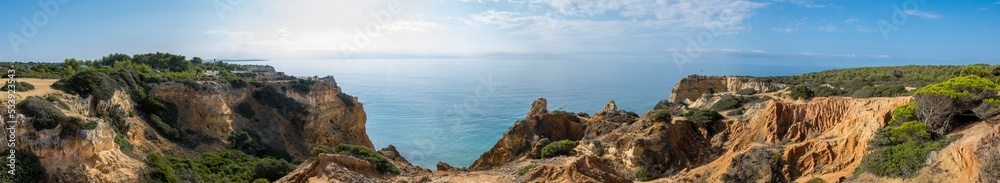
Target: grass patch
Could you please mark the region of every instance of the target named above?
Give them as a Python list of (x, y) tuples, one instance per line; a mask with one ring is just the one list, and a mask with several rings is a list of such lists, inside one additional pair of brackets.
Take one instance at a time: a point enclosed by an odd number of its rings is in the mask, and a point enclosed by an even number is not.
[(521, 176), (527, 173), (532, 169), (538, 166), (535, 164), (530, 164), (520, 169), (516, 174), (519, 176)]

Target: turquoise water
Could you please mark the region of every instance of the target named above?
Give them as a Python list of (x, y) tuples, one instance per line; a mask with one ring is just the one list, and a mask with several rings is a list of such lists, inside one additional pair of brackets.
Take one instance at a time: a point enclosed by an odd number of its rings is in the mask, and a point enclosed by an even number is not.
[(492, 60), (446, 59), (430, 60), (416, 59), (366, 60), (277, 60), (243, 63), (273, 65), (278, 71), (297, 76), (320, 76), (333, 75), (346, 93), (359, 97), (367, 113), (367, 131), (377, 149), (393, 144), (411, 163), (432, 169), (439, 160), (455, 166), (469, 166), (484, 152), (490, 149), (516, 120), (523, 119), (536, 98), (547, 98), (550, 110), (560, 109), (591, 114), (599, 110), (610, 100), (614, 99), (620, 108), (642, 114), (649, 110), (660, 100), (667, 99), (671, 89), (678, 80), (690, 74), (715, 75), (789, 75), (835, 68), (835, 66), (812, 66), (773, 64), (747, 64), (711, 62), (707, 61), (688, 64), (680, 69), (672, 61), (554, 60)]

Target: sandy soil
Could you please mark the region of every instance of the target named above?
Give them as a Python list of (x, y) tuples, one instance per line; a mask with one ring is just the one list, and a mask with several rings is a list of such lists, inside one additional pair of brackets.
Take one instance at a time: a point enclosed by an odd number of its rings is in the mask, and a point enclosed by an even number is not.
[(36, 96), (43, 97), (46, 95), (54, 93), (59, 93), (59, 91), (52, 89), (51, 85), (59, 79), (49, 79), (27, 78), (15, 78), (16, 81), (22, 82), (26, 82), (34, 85), (35, 89), (33, 90), (22, 92), (16, 92), (18, 97), (17, 100), (20, 101), (29, 96)]

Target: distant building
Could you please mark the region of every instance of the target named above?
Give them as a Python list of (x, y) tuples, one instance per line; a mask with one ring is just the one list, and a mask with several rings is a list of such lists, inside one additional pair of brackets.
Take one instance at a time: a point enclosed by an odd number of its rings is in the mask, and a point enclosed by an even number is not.
[(219, 74), (221, 72), (217, 70), (205, 70), (203, 71), (205, 75), (210, 76), (215, 76)]

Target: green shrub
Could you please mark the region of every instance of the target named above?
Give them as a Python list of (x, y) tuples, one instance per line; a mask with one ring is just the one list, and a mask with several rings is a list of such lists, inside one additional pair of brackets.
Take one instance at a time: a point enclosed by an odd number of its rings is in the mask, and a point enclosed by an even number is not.
[(825, 86), (818, 86), (820, 87), (815, 87), (814, 94), (817, 97), (826, 97), (839, 96), (843, 96), (848, 94), (848, 91), (841, 89), (837, 88), (833, 88)]
[(729, 95), (725, 95), (721, 97), (718, 101), (709, 108), (713, 110), (720, 111), (734, 109), (739, 108), (747, 104), (758, 102), (762, 99), (760, 97), (752, 96), (741, 96)]
[(791, 88), (791, 93), (788, 95), (792, 98), (797, 100), (800, 99), (806, 99), (806, 100), (810, 99), (814, 96), (814, 92), (806, 86), (804, 85), (799, 85)]
[[(29, 83), (25, 82), (17, 82), (12, 86), (14, 87), (13, 89), (18, 92), (23, 92), (33, 90), (35, 89), (35, 86)], [(10, 91), (12, 85), (8, 85), (7, 83), (3, 83), (2, 90), (3, 91)]]
[(149, 123), (152, 123), (153, 127), (159, 132), (165, 136), (171, 139), (180, 139), (181, 137), (180, 131), (176, 129), (162, 121), (162, 120), (159, 116), (155, 115), (151, 115), (149, 118)]
[(282, 176), (291, 171), (295, 167), (286, 161), (267, 158), (259, 159), (241, 152), (232, 150), (215, 152), (209, 152), (193, 157), (170, 155), (172, 156), (164, 156), (157, 153), (152, 153), (147, 156), (146, 162), (149, 166), (149, 168), (144, 176), (146, 182), (178, 182), (182, 181), (199, 182), (247, 182), (261, 178), (266, 179), (273, 179), (280, 174)]
[(883, 97), (892, 97), (901, 96), (907, 93), (905, 87), (901, 85), (897, 86), (868, 86), (854, 92), (850, 97), (857, 98)]
[(257, 134), (251, 131), (239, 130), (232, 133), (228, 138), (230, 149), (238, 150), (246, 154), (252, 155), (256, 157), (265, 157), (279, 159), (292, 160), (292, 157), (282, 148), (275, 148), (263, 142)]
[(897, 123), (905, 121), (909, 121), (915, 119), (916, 103), (912, 102), (905, 105), (896, 108), (896, 109), (892, 110), (892, 117), (890, 121), (892, 123)]
[(992, 76), (992, 71), (989, 67), (988, 65), (969, 65), (962, 67), (959, 71), (959, 75), (962, 76), (968, 76), (972, 75), (986, 78)]
[[(44, 166), (40, 161), (38, 157), (28, 151), (18, 150), (14, 150), (15, 160), (15, 166), (16, 168), (13, 175), (9, 174), (10, 169), (7, 165), (6, 158), (4, 165), (0, 167), (0, 182), (15, 182), (19, 183), (24, 182), (42, 182), (46, 177)], [(3, 150), (2, 157), (10, 157), (11, 150), (7, 149)]]
[(916, 142), (921, 143), (930, 140), (932, 136), (929, 132), (929, 126), (923, 122), (917, 121), (904, 122), (898, 126), (889, 126), (878, 130), (870, 142), (872, 145), (881, 146), (885, 146), (896, 145), (908, 142)]
[(699, 126), (704, 126), (710, 123), (715, 122), (725, 118), (715, 110), (707, 109), (709, 110), (703, 109), (692, 109), (684, 115), (688, 120)]
[(34, 117), (31, 121), (33, 126), (37, 130), (51, 129), (57, 127), (61, 122), (69, 120), (62, 111), (53, 106), (50, 102), (42, 100), (41, 98), (34, 96), (26, 98), (16, 105), (16, 109), (19, 113), (29, 117)]
[(66, 110), (69, 110), (70, 106), (57, 97), (53, 94), (51, 94), (46, 96), (46, 100), (47, 100), (54, 103), (59, 107)]
[(669, 111), (665, 110), (661, 110), (657, 111), (648, 117), (650, 118), (648, 119), (661, 120), (669, 121), (673, 118), (672, 117)]
[(747, 89), (743, 89), (736, 92), (736, 94), (743, 95), (753, 95), (758, 93), (759, 92), (755, 89), (751, 88), (745, 88)]
[(293, 121), (303, 124), (306, 122), (299, 117), (308, 115), (308, 111), (304, 109), (304, 105), (292, 98), (287, 97), (284, 93), (273, 87), (269, 86), (253, 92), (252, 94), (255, 100), (256, 100), (261, 104), (278, 110), (278, 112), (287, 116)]
[(742, 115), (745, 113), (746, 109), (747, 108), (741, 107), (739, 108), (738, 108), (729, 112), (727, 115), (729, 116), (733, 116)]
[(244, 101), (244, 102), (239, 103), (236, 108), (236, 112), (243, 117), (247, 119), (251, 119), (255, 116), (255, 112), (252, 108), (252, 107), (248, 102)]
[(93, 96), (99, 100), (106, 100), (111, 98), (115, 90), (120, 88), (117, 82), (106, 73), (94, 70), (84, 70), (66, 79), (62, 79), (53, 84), (53, 88), (62, 90), (68, 93), (81, 95), (83, 97), (88, 97)]
[(953, 99), (962, 98), (972, 98), (983, 97), (984, 93), (988, 93), (992, 92), (995, 96), (996, 92), (1000, 91), (1000, 85), (988, 79), (973, 75), (968, 76), (963, 76), (950, 79), (943, 82), (926, 86), (917, 90), (915, 95), (924, 95), (945, 96)]
[(120, 150), (127, 155), (132, 156), (134, 152), (133, 153), (134, 146), (126, 139), (121, 135), (120, 134), (116, 134), (114, 138), (114, 142), (118, 145)]
[(229, 83), (232, 87), (236, 89), (243, 88), (247, 87), (249, 84), (245, 80), (238, 78), (236, 79), (229, 80)]
[(286, 175), (295, 169), (295, 166), (288, 162), (284, 160), (280, 160), (271, 158), (263, 158), (258, 161), (254, 167), (254, 178), (262, 179), (266, 179), (268, 181), (275, 181)]
[(559, 140), (561, 141), (552, 142), (543, 147), (541, 157), (544, 158), (553, 157), (563, 155), (569, 155), (573, 149), (578, 145), (574, 142), (569, 140)]
[(652, 176), (647, 170), (643, 169), (636, 172), (636, 179), (640, 181), (647, 181), (652, 179)]
[(333, 152), (337, 154), (354, 157), (360, 159), (365, 160), (375, 165), (381, 173), (394, 175), (398, 175), (400, 172), (396, 166), (389, 161), (383, 156), (375, 151), (366, 147), (354, 145), (346, 144), (340, 144), (334, 148)]
[(828, 183), (825, 180), (818, 177), (811, 179), (806, 182), (807, 183)]
[(338, 93), (337, 96), (348, 108), (352, 108), (356, 105), (354, 102), (354, 97), (345, 93)]
[(519, 170), (516, 174), (519, 176), (521, 176), (527, 173), (532, 169), (538, 166), (535, 164), (531, 164), (529, 165), (528, 165)]
[(900, 144), (883, 148), (878, 148), (871, 153), (865, 156), (861, 164), (867, 171), (879, 176), (890, 177), (911, 177), (917, 173), (925, 164), (928, 153), (939, 149), (948, 144), (951, 140), (946, 138), (940, 140), (924, 143), (913, 141), (907, 142)]

